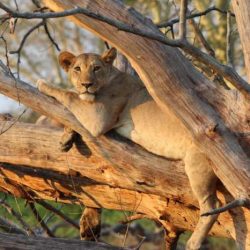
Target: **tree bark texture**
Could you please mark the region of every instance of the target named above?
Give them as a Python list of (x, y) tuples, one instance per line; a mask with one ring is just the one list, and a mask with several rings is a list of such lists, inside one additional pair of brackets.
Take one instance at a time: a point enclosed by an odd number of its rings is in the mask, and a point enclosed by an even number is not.
[(111, 246), (103, 243), (92, 242), (76, 240), (71, 240), (51, 238), (35, 237), (29, 237), (20, 235), (0, 233), (0, 248), (3, 249), (29, 250), (34, 250), (32, 249), (41, 250), (47, 249), (56, 250), (60, 249), (63, 250), (74, 249), (79, 250), (81, 249), (84, 250), (130, 250), (127, 248), (123, 248)]
[[(89, 149), (83, 141), (79, 138), (73, 148), (67, 153), (61, 153), (58, 146), (58, 142), (62, 133), (59, 129), (23, 123), (16, 123), (11, 128), (1, 135), (0, 154), (0, 162), (10, 163), (11, 165), (1, 163), (0, 172), (0, 186), (2, 191), (10, 193), (18, 197), (24, 197), (32, 200), (36, 198), (54, 200), (67, 203), (81, 203), (90, 207), (103, 207), (109, 209), (131, 211), (144, 214), (148, 217), (162, 223), (166, 229), (174, 231), (193, 230), (197, 222), (199, 212), (196, 201), (193, 196), (182, 162), (178, 161), (171, 161), (144, 151), (142, 148), (127, 141), (123, 143), (112, 134), (102, 140), (101, 144), (96, 147)], [(250, 247), (249, 227), (250, 217), (250, 211), (244, 208), (237, 208), (232, 211), (221, 214), (210, 232), (211, 235), (235, 238), (242, 247)], [(223, 203), (228, 202), (233, 198), (221, 185), (218, 195)], [(100, 145), (107, 152), (112, 151), (112, 161), (106, 161), (97, 153)], [(8, 128), (14, 121), (0, 122), (0, 128)], [(104, 141), (113, 141), (112, 148)]]
[[(197, 95), (195, 88), (200, 81), (205, 82), (205, 78), (201, 76), (177, 49), (168, 47), (157, 42), (143, 37), (117, 30), (117, 28), (87, 16), (78, 14), (71, 18), (75, 23), (93, 32), (116, 47), (129, 58), (130, 62), (137, 72), (145, 84), (150, 93), (162, 110), (171, 109), (189, 130), (202, 150), (208, 155), (215, 164), (214, 171), (234, 197), (242, 197), (249, 198), (250, 190), (249, 180), (250, 174), (250, 160), (240, 146), (237, 139), (226, 127), (221, 118), (215, 110)], [(88, 1), (74, 1), (62, 0), (57, 1), (49, 0), (44, 0), (45, 5), (55, 11), (61, 11), (79, 6), (86, 8), (95, 13), (100, 13), (104, 16), (132, 25), (143, 30), (159, 33), (158, 29), (153, 25), (151, 21), (137, 13), (135, 10), (126, 8), (120, 1), (98, 1), (94, 0)]]
[[(78, 132), (82, 137), (70, 153), (59, 153), (58, 144), (61, 131), (55, 129), (9, 122), (2, 122), (0, 128), (0, 161), (24, 166), (2, 165), (0, 184), (2, 189), (15, 195), (29, 198), (33, 195), (45, 199), (55, 199), (65, 202), (82, 202), (89, 207), (103, 207), (112, 209), (136, 211), (161, 222), (168, 230), (193, 230), (198, 218), (197, 203), (193, 196), (181, 161), (170, 161), (153, 155), (130, 142), (110, 135), (96, 139), (91, 136), (69, 111), (55, 100), (40, 93), (36, 89), (25, 83), (14, 79), (0, 71), (0, 92), (28, 106), (38, 112), (55, 119)], [(162, 110), (171, 108), (191, 131), (201, 147), (216, 164), (215, 172), (235, 197), (249, 195), (249, 159), (246, 155), (249, 151), (250, 138), (243, 135), (249, 131), (249, 102), (237, 91), (224, 89), (207, 80), (190, 65), (177, 49), (170, 48), (154, 41), (128, 33), (122, 32), (111, 26), (82, 14), (71, 18), (76, 23), (89, 29), (120, 49), (128, 57)], [(46, 0), (46, 5), (56, 11), (72, 8), (78, 4), (91, 10), (153, 32), (158, 32), (148, 20), (139, 16), (135, 11), (126, 9), (117, 1), (84, 1), (54, 1)], [(229, 213), (222, 214), (210, 233), (219, 236), (227, 236), (236, 239), (242, 247), (250, 248), (249, 231), (249, 210), (242, 208), (238, 208)], [(219, 196), (223, 203), (228, 202), (233, 198), (223, 189)], [(226, 130), (218, 114), (223, 118), (224, 122), (231, 131)], [(244, 146), (244, 153), (238, 143), (238, 139)], [(211, 104), (206, 104), (205, 100)]]
[(250, 43), (249, 45), (250, 37), (250, 29), (249, 25), (250, 21), (250, 11), (249, 13), (250, 6), (250, 2), (247, 0), (233, 0), (232, 3), (233, 9), (236, 16), (237, 27), (239, 32), (241, 42), (244, 56), (245, 65), (248, 82), (250, 82)]

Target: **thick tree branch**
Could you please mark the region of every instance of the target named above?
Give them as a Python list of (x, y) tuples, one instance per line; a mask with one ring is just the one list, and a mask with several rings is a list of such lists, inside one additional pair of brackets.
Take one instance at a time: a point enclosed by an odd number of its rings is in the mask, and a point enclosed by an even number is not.
[[(184, 100), (185, 106), (178, 110), (179, 115), (185, 120), (184, 122), (191, 125), (191, 129), (198, 138), (199, 142), (203, 144), (205, 152), (208, 148), (207, 145), (210, 145), (208, 155), (212, 154), (211, 158), (215, 158), (215, 160), (219, 160), (215, 163), (221, 167), (215, 170), (215, 171), (231, 191), (233, 193), (237, 196), (243, 195), (247, 195), (249, 186), (248, 182), (249, 180), (246, 174), (247, 169), (249, 165), (248, 160), (240, 153), (235, 150), (242, 150), (238, 147), (234, 147), (237, 143), (233, 137), (229, 136), (226, 131), (222, 132), (225, 128), (219, 126), (223, 135), (226, 135), (226, 137), (229, 141), (233, 140), (233, 143), (226, 142), (234, 148), (232, 154), (229, 153), (230, 151), (227, 144), (226, 148), (222, 148), (226, 145), (225, 144), (221, 144), (220, 135), (216, 132), (211, 133), (217, 136), (207, 137), (208, 140), (204, 140), (205, 138), (201, 128), (203, 128), (206, 135), (206, 131), (213, 131), (212, 127), (218, 128), (217, 123), (217, 119), (216, 121), (206, 116), (206, 119), (203, 114), (208, 114), (212, 110), (206, 106), (205, 111), (202, 103), (196, 97), (194, 102), (193, 97), (194, 99), (195, 95), (191, 95), (190, 88), (195, 81), (197, 85), (199, 81), (205, 81), (203, 77), (202, 79), (190, 66), (186, 65), (189, 69), (189, 72), (186, 71), (185, 66), (183, 69), (183, 59), (179, 53), (175, 54), (177, 50), (166, 50), (166, 47), (162, 48), (161, 45), (154, 42), (152, 42), (152, 46), (146, 50), (145, 55), (149, 56), (148, 61), (154, 60), (155, 51), (162, 51), (161, 57), (164, 61), (161, 62), (162, 66), (155, 69), (155, 71), (143, 69), (145, 70), (141, 71), (143, 67), (152, 66), (152, 62), (150, 65), (142, 62), (145, 60), (138, 60), (138, 58), (132, 58), (136, 55), (130, 53), (131, 51), (127, 51), (133, 62), (139, 73), (141, 73), (141, 76), (149, 86), (148, 86), (153, 95), (155, 94), (150, 84), (154, 83), (155, 79), (159, 80), (156, 85), (163, 84), (162, 87), (166, 92), (164, 96), (162, 91), (159, 93), (160, 99), (156, 98), (157, 102), (163, 109), (168, 107), (165, 106), (165, 101), (169, 102), (169, 106), (175, 107), (177, 112), (177, 106), (176, 104), (180, 102), (179, 98), (176, 99), (177, 95), (172, 93), (177, 93), (181, 91), (180, 95)], [(168, 73), (169, 69), (173, 67), (177, 70), (176, 65), (177, 61), (180, 66), (182, 78), (187, 74), (184, 82), (178, 78), (173, 82), (173, 75), (171, 75), (171, 81), (178, 85), (171, 84), (171, 88), (166, 88), (165, 83), (170, 81)], [(68, 126), (73, 128), (81, 134), (90, 142), (96, 141), (88, 135), (85, 130), (77, 128), (70, 120), (65, 121), (65, 117), (62, 117), (63, 123)], [(190, 111), (190, 109), (200, 112), (197, 117), (203, 117), (200, 124), (195, 118), (195, 123), (193, 120), (193, 115)], [(174, 65), (169, 65), (170, 61), (164, 60), (164, 53), (167, 58), (177, 57), (176, 58)], [(246, 166), (241, 170), (245, 173), (240, 175), (235, 176), (241, 167), (235, 171), (235, 166)], [(99, 22), (92, 19), (90, 20), (87, 18), (88, 25), (92, 25), (94, 23), (100, 24)], [(126, 34), (124, 38), (128, 42), (133, 42), (134, 39), (130, 40), (130, 36)], [(217, 154), (218, 150), (217, 146), (222, 147), (221, 150), (225, 152), (222, 154)], [(229, 164), (230, 166), (230, 176), (227, 170), (223, 168)], [(136, 38), (142, 41), (138, 44), (144, 44), (145, 42), (143, 38), (138, 37)], [(140, 45), (139, 51), (145, 51), (146, 47), (141, 47)], [(112, 36), (108, 38), (114, 41), (118, 38)], [(45, 108), (43, 112), (48, 115), (49, 110)], [(3, 88), (10, 87), (5, 84), (1, 87)], [(230, 180), (230, 179), (233, 174), (235, 181)], [(101, 29), (98, 31), (103, 31), (105, 36), (106, 30)], [(135, 23), (139, 22), (139, 18), (134, 20)], [(184, 83), (188, 85), (180, 87), (181, 85), (177, 86)], [(240, 183), (241, 185), (235, 186), (234, 183)], [(110, 26), (107, 26), (108, 29), (114, 29)], [(214, 138), (218, 138), (218, 139), (216, 144)], [(128, 47), (127, 45), (126, 48), (123, 48), (125, 52)], [(229, 161), (224, 158), (232, 158)], [(29, 102), (25, 96), (24, 95), (24, 99)], [(138, 66), (142, 63), (145, 66)], [(181, 61), (177, 58), (179, 57), (182, 58)], [(155, 46), (160, 46), (159, 48), (155, 48)], [(149, 53), (153, 52), (154, 56)], [(157, 73), (157, 77), (153, 75)], [(171, 103), (175, 103), (175, 105), (171, 105)], [(35, 109), (37, 109), (37, 105), (35, 105)], [(232, 159), (235, 163), (231, 163)], [(183, 89), (188, 88), (188, 91)], [(134, 45), (131, 44), (132, 49)], [(238, 158), (233, 157), (237, 155)], [(158, 86), (155, 90), (159, 89)], [(148, 72), (151, 72), (149, 76)], [(161, 71), (159, 75), (159, 70)], [(168, 62), (168, 65), (165, 63)], [(117, 44), (119, 43), (117, 40)], [(113, 12), (116, 13), (116, 11)], [(122, 43), (119, 44), (122, 45)], [(10, 92), (7, 93), (10, 94)], [(30, 103), (27, 104), (30, 105)]]
[[(135, 55), (130, 54), (132, 62), (146, 84), (153, 97), (155, 97), (157, 102), (163, 109), (167, 108), (166, 104), (171, 107), (171, 103), (180, 103), (179, 98), (172, 93), (177, 93), (181, 91), (180, 95), (185, 103), (185, 107), (178, 108), (178, 105), (172, 106), (175, 110), (176, 113), (191, 130), (198, 141), (205, 151), (209, 150), (208, 155), (211, 155), (215, 164), (222, 167), (215, 169), (216, 172), (230, 191), (236, 196), (244, 196), (248, 197), (249, 179), (247, 172), (249, 171), (248, 167), (249, 167), (248, 161), (239, 147), (234, 147), (238, 144), (233, 137), (229, 136), (227, 129), (221, 124), (223, 124), (212, 110), (208, 106), (204, 107), (204, 103), (202, 103), (194, 96), (196, 95), (190, 93), (190, 86), (194, 83), (191, 81), (197, 81), (193, 69), (190, 69), (193, 73), (192, 77), (187, 71), (185, 76), (185, 67), (190, 67), (190, 65), (183, 65), (183, 59), (179, 60), (181, 55), (175, 52), (177, 51), (170, 51), (167, 47), (163, 48), (158, 44), (152, 42), (151, 50), (146, 50), (150, 56), (147, 61), (153, 59), (150, 51), (156, 46), (160, 47), (154, 51), (154, 58), (155, 56), (155, 51), (165, 51), (165, 56), (168, 58), (173, 56), (177, 58), (174, 61), (175, 65), (170, 66), (169, 61), (162, 56), (163, 63), (160, 69), (164, 71), (160, 73), (162, 76), (161, 80), (157, 83), (162, 82), (166, 92), (163, 99), (163, 93), (162, 91), (156, 94), (151, 85), (154, 84), (155, 79), (159, 78), (159, 73), (156, 78), (146, 72), (152, 72), (139, 67), (142, 62), (136, 58), (132, 59)], [(165, 83), (170, 81), (168, 73), (167, 73), (171, 67), (175, 68), (178, 63), (182, 66), (177, 68), (183, 72), (181, 72), (182, 78), (187, 78), (183, 81), (188, 85), (178, 85), (182, 82), (178, 80), (180, 73), (175, 81), (173, 81), (173, 75), (171, 76), (171, 80), (175, 85), (171, 84), (171, 90), (166, 87)], [(188, 105), (192, 110), (196, 110), (196, 116), (203, 117), (201, 123), (193, 123), (193, 119), (192, 115), (186, 108)], [(90, 28), (93, 24), (98, 22), (91, 18), (91, 20), (87, 17), (81, 15), (81, 21), (88, 23), (87, 27)], [(141, 23), (141, 18), (137, 14), (131, 17), (139, 27), (145, 25)], [(217, 128), (217, 132), (211, 137), (206, 134), (206, 131), (212, 129), (212, 127)], [(235, 175), (235, 171), (233, 169), (238, 165), (243, 172), (240, 177)], [(114, 37), (105, 37), (106, 31), (101, 29), (98, 31), (101, 32), (104, 37), (110, 39), (114, 42), (118, 38)], [(153, 25), (146, 25), (148, 26), (145, 30), (150, 29), (151, 31), (155, 29)], [(219, 138), (224, 136), (223, 143), (219, 140), (214, 141), (215, 137)], [(140, 45), (145, 42), (143, 38), (137, 37), (138, 40), (141, 40)], [(125, 40), (129, 42), (130, 36), (127, 34)], [(240, 183), (240, 186), (232, 188), (232, 184), (234, 187), (236, 183)], [(106, 26), (106, 29), (113, 29), (113, 26)], [(163, 65), (168, 61), (168, 68)], [(159, 67), (153, 71), (155, 72), (159, 71)], [(163, 36), (157, 32), (154, 32), (161, 37)], [(113, 4), (115, 8), (117, 7), (115, 1)], [(223, 170), (227, 164), (227, 171)], [(92, 2), (91, 7), (95, 6), (94, 2)], [(127, 46), (123, 48), (126, 53)], [(218, 150), (222, 152), (222, 154), (218, 154)], [(237, 154), (237, 158), (232, 156)], [(110, 15), (109, 11), (106, 16)], [(234, 179), (229, 176), (233, 175)], [(105, 12), (105, 8), (101, 10)], [(142, 49), (138, 47), (139, 51)], [(56, 8), (59, 8), (59, 4)], [(227, 173), (230, 171), (230, 175)], [(199, 50), (196, 51), (198, 54)]]
[[(230, 192), (236, 196), (244, 195), (249, 196), (249, 160), (241, 150), (236, 139), (225, 127), (222, 121), (214, 110), (203, 102), (197, 96), (196, 88), (207, 85), (214, 84), (206, 80), (196, 72), (177, 50), (168, 48), (157, 42), (130, 34), (122, 32), (117, 36), (117, 31), (114, 27), (83, 15), (78, 15), (71, 18), (79, 24), (88, 28), (118, 47), (122, 51), (128, 56), (159, 106), (166, 111), (170, 107), (190, 130), (202, 148), (216, 164), (215, 171), (220, 178), (226, 185)], [(42, 95), (30, 87), (22, 83), (22, 85), (17, 84), (22, 102), (52, 117), (55, 116), (57, 120), (79, 132), (83, 137), (87, 144), (90, 150), (84, 152), (89, 157), (92, 151), (96, 154), (107, 164), (114, 164), (111, 159), (116, 159), (115, 155), (112, 151), (116, 143), (110, 138), (102, 137), (97, 141), (88, 134), (69, 112), (64, 112), (61, 105), (51, 99)], [(116, 1), (109, 2), (109, 9), (107, 9), (107, 3), (103, 2), (91, 1), (87, 6), (93, 13), (93, 10), (98, 11), (111, 19), (119, 18), (122, 22), (132, 23), (140, 30), (146, 30), (162, 37), (151, 23), (146, 20), (135, 12), (126, 10)], [(7, 76), (2, 74), (0, 84), (1, 92), (14, 98), (18, 97), (15, 91), (11, 92), (14, 88), (16, 81)], [(46, 0), (54, 10), (62, 10), (66, 8), (71, 8), (83, 1), (57, 1), (57, 2)], [(153, 174), (152, 176), (136, 183), (142, 185), (145, 192), (152, 192), (153, 187), (161, 189), (154, 180), (161, 181), (162, 175), (153, 180), (152, 179)], [(130, 163), (140, 166), (142, 159), (136, 158), (137, 162)], [(126, 187), (135, 183), (134, 179), (126, 183)], [(51, 111), (53, 102), (58, 107)], [(176, 189), (174, 192), (179, 195), (181, 190)], [(116, 184), (111, 177), (111, 186)], [(96, 144), (102, 144), (102, 151)], [(123, 173), (132, 173), (126, 169)], [(152, 214), (160, 214), (156, 211), (152, 211)], [(126, 150), (118, 143), (120, 149)], [(172, 188), (175, 189), (177, 185), (172, 184)], [(126, 162), (132, 158), (126, 157)], [(158, 162), (153, 166), (159, 166)], [(34, 94), (37, 95), (34, 101)], [(26, 95), (31, 92), (31, 96)], [(115, 175), (113, 173), (107, 177)], [(19, 183), (23, 180), (18, 179)], [(165, 194), (165, 188), (162, 192)], [(152, 204), (156, 203), (151, 200)]]
[[(104, 161), (93, 147), (90, 155), (85, 145), (80, 139), (69, 153), (62, 153), (58, 148), (58, 141), (63, 131), (61, 130), (31, 124), (15, 123), (17, 124), (1, 136), (0, 153), (0, 162), (28, 165), (34, 167), (28, 167), (2, 164), (0, 171), (0, 187), (7, 192), (23, 197), (30, 197), (34, 200), (43, 199), (55, 200), (68, 203), (82, 203), (87, 206), (130, 211), (143, 214), (152, 219), (156, 220), (167, 228), (173, 228), (178, 231), (187, 230), (194, 230), (198, 217), (197, 203), (193, 197), (182, 163), (177, 161), (171, 162), (143, 151), (140, 147), (127, 142), (116, 141), (111, 148), (106, 144), (99, 144), (106, 152), (113, 151), (113, 161), (109, 163)], [(227, 237), (233, 237), (242, 245), (250, 246), (250, 236), (247, 228), (250, 221), (250, 213), (247, 209), (237, 208), (232, 213), (228, 212), (221, 214), (210, 234)], [(222, 188), (223, 195), (219, 193), (222, 203), (230, 201), (232, 197)], [(3, 121), (0, 126), (4, 125)]]
[(250, 2), (247, 0), (240, 0), (242, 1), (233, 0), (232, 3), (233, 9), (235, 13), (237, 26), (239, 33), (242, 46), (243, 50), (245, 64), (248, 81), (250, 81), (250, 47), (249, 43), (250, 39), (250, 28), (248, 24), (249, 24), (250, 20), (250, 14), (249, 10), (250, 6)]
[(63, 239), (57, 239), (38, 237), (28, 237), (12, 234), (8, 234), (0, 233), (0, 245), (1, 249), (59, 249), (63, 250), (74, 249), (78, 249), (101, 250), (129, 250), (129, 248), (124, 248), (111, 246), (103, 243), (90, 242), (86, 241), (75, 240)]
[[(104, 23), (84, 15), (77, 15), (71, 18), (78, 24), (92, 31), (111, 43), (117, 46), (128, 58), (144, 82), (150, 93), (162, 110), (168, 112), (170, 107), (188, 128), (201, 148), (212, 160), (219, 167), (214, 169), (216, 173), (226, 186), (236, 197), (241, 196), (249, 196), (249, 176), (250, 178), (249, 160), (238, 145), (237, 140), (233, 137), (215, 112), (207, 105), (198, 98), (192, 87), (200, 76), (178, 51), (151, 40), (139, 36), (135, 36), (129, 33), (119, 32), (119, 36), (113, 26)], [(110, 19), (117, 19), (123, 23), (132, 23), (140, 30), (145, 30), (160, 36), (162, 36), (154, 25), (135, 11), (128, 11), (119, 1), (113, 1), (108, 4), (104, 1), (101, 4), (97, 1), (91, 1), (91, 5), (85, 2), (61, 0), (57, 2), (46, 0), (46, 5), (56, 11), (60, 11), (77, 6), (85, 8), (87, 7), (89, 11), (97, 12)], [(232, 187), (233, 182), (237, 182), (237, 187)]]
[(228, 66), (221, 64), (213, 58), (190, 44), (184, 40), (171, 40), (167, 38), (161, 33), (156, 32), (152, 32), (152, 29), (141, 29), (131, 25), (127, 25), (127, 24), (118, 20), (110, 18), (101, 14), (92, 12), (87, 9), (78, 7), (71, 9), (59, 12), (36, 13), (26, 12), (21, 13), (14, 11), (10, 9), (6, 6), (0, 2), (0, 8), (8, 12), (11, 16), (19, 18), (32, 19), (36, 19), (43, 18), (41, 19), (52, 18), (56, 18), (74, 15), (77, 14), (83, 14), (87, 16), (101, 21), (115, 27), (119, 30), (142, 36), (147, 38), (152, 39), (169, 46), (178, 47), (182, 49), (187, 53), (194, 57), (206, 65), (211, 65), (216, 72), (220, 74), (233, 84), (237, 89), (246, 95), (249, 100), (250, 98), (250, 86), (244, 79), (240, 77), (234, 69)]

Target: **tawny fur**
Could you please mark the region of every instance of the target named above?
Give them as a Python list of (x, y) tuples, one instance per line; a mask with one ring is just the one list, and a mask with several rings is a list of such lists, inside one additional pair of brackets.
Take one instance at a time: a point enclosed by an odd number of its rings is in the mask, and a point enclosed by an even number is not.
[[(216, 183), (217, 179), (212, 169), (210, 160), (199, 149), (195, 144), (190, 133), (182, 124), (170, 110), (163, 113), (148, 93), (146, 89), (138, 79), (121, 72), (111, 65), (116, 56), (116, 51), (113, 47), (102, 55), (90, 54), (82, 54), (77, 57), (68, 52), (61, 53), (59, 57), (59, 63), (68, 73), (70, 82), (74, 85), (76, 92), (59, 89), (48, 85), (42, 80), (38, 80), (38, 87), (40, 91), (55, 98), (70, 110), (87, 130), (94, 136), (99, 136), (114, 128), (121, 135), (140, 145), (149, 151), (155, 154), (174, 159), (182, 159), (185, 164), (185, 169), (189, 179), (194, 194), (198, 200), (201, 214), (209, 211), (217, 207), (218, 203), (216, 195)], [(199, 249), (202, 242), (208, 233), (216, 219), (217, 215), (205, 217), (200, 217), (194, 232), (189, 240), (185, 249)]]

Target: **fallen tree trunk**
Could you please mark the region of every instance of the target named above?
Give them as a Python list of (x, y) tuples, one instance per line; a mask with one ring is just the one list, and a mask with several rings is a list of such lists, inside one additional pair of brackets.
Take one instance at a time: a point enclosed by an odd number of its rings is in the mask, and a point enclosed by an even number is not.
[(18, 250), (27, 249), (35, 249), (40, 250), (49, 249), (53, 250), (58, 249), (64, 250), (73, 249), (77, 249), (102, 250), (129, 250), (129, 248), (116, 247), (108, 245), (103, 243), (97, 242), (92, 242), (76, 240), (50, 238), (36, 237), (29, 237), (20, 235), (0, 233), (0, 248), (3, 249), (20, 249)]
[[(69, 203), (82, 203), (87, 206), (94, 207), (101, 207), (118, 210), (132, 211), (144, 214), (148, 217), (162, 223), (166, 228), (178, 231), (193, 230), (197, 222), (199, 212), (196, 201), (193, 197), (182, 162), (169, 160), (150, 154), (139, 147), (129, 142), (122, 142), (115, 140), (111, 134), (107, 140), (111, 140), (116, 147), (105, 149), (113, 152), (113, 161), (108, 163), (95, 154), (95, 148), (90, 149), (79, 139), (73, 149), (66, 153), (61, 153), (58, 148), (58, 142), (63, 130), (24, 123), (17, 123), (0, 136), (1, 140), (0, 149), (0, 162), (25, 165), (19, 166), (2, 164), (0, 168), (0, 186), (3, 191), (13, 194), (18, 197), (46, 199)], [(246, 209), (238, 208), (233, 211), (221, 214), (212, 229), (211, 235), (235, 238), (242, 247), (250, 247), (249, 227), (250, 219), (250, 212)], [(224, 204), (233, 198), (222, 188), (218, 195)], [(1, 122), (0, 127), (8, 128), (13, 122)], [(108, 147), (103, 143), (101, 147)]]
[[(94, 18), (81, 14), (70, 17), (75, 23), (93, 32), (120, 49), (129, 59), (131, 63), (145, 84), (150, 93), (162, 110), (171, 109), (184, 124), (194, 136), (196, 142), (215, 164), (214, 171), (223, 183), (234, 197), (240, 197), (249, 198), (250, 190), (250, 160), (240, 146), (236, 138), (226, 127), (216, 111), (199, 98), (195, 90), (195, 84), (200, 85), (199, 81), (208, 81), (194, 70), (193, 66), (183, 57), (179, 51), (152, 40), (126, 32), (119, 31), (115, 27)], [(141, 16), (133, 10), (129, 10), (118, 1), (74, 1), (62, 0), (58, 1), (48, 0), (44, 0), (45, 4), (54, 11), (61, 11), (79, 6), (95, 13), (101, 13), (103, 16), (129, 24), (142, 30), (150, 31), (159, 34), (157, 28), (147, 19)]]

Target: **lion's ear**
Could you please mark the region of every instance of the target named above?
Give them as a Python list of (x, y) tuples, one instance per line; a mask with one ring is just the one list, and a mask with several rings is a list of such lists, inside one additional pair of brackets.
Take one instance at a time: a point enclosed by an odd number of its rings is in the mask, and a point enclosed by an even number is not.
[(59, 63), (63, 69), (67, 72), (68, 72), (68, 71), (70, 67), (70, 66), (75, 58), (75, 54), (74, 56), (72, 53), (65, 51), (63, 52), (61, 52), (58, 57)]
[(117, 50), (114, 48), (112, 48), (108, 50), (103, 53), (102, 57), (103, 61), (107, 63), (112, 64), (115, 59), (117, 55)]

